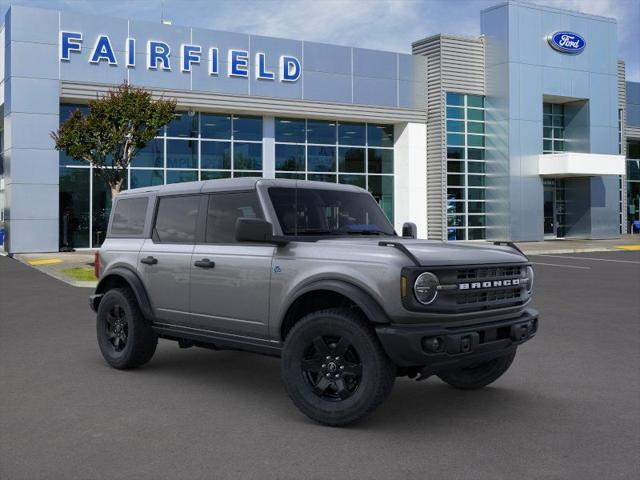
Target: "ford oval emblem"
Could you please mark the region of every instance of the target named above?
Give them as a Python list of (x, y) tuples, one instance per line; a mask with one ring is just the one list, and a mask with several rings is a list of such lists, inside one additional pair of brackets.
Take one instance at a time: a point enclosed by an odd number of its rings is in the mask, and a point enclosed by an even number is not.
[(557, 31), (547, 37), (547, 41), (552, 48), (560, 52), (570, 54), (578, 54), (582, 52), (586, 46), (586, 42), (582, 36), (573, 32), (565, 31)]

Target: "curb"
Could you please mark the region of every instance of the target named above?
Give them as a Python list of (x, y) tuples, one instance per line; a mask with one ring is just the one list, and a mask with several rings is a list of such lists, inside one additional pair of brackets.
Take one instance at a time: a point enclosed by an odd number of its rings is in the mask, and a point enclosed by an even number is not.
[(598, 248), (584, 248), (562, 249), (547, 250), (533, 251), (528, 251), (525, 249), (521, 250), (528, 256), (542, 255), (555, 254), (561, 254), (584, 253), (604, 252), (619, 251), (624, 251), (626, 250), (609, 247), (602, 247)]
[(38, 267), (29, 263), (25, 260), (19, 257), (13, 256), (12, 258), (27, 266), (69, 285), (76, 287), (83, 288), (90, 288), (94, 289), (97, 285), (98, 281), (78, 281), (70, 279), (54, 271)]

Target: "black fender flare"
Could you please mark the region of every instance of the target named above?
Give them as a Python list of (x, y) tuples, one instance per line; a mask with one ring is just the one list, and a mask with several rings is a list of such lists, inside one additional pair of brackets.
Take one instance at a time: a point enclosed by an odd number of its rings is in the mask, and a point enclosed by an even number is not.
[[(145, 319), (150, 320), (154, 318), (152, 306), (143, 283), (138, 274), (128, 267), (122, 266), (116, 266), (108, 271), (99, 281), (95, 293), (100, 296), (107, 292), (107, 286), (111, 280), (117, 277), (121, 278), (128, 285), (135, 295), (139, 307)], [(97, 311), (97, 303), (96, 308)]]
[(390, 323), (389, 317), (377, 301), (368, 293), (360, 287), (345, 280), (331, 279), (312, 281), (293, 292), (292, 299), (283, 310), (283, 313), (280, 319), (280, 326), (285, 319), (292, 305), (301, 297), (307, 293), (319, 290), (328, 290), (342, 295), (348, 298), (357, 305), (371, 322), (379, 324), (386, 324)]

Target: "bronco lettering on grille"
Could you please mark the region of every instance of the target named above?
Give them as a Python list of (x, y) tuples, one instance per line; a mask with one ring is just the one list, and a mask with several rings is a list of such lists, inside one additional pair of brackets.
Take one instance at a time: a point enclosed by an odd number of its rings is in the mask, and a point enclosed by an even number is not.
[(458, 285), (458, 289), (462, 290), (481, 289), (485, 288), (504, 287), (516, 286), (520, 285), (520, 279), (516, 278), (517, 279), (510, 279), (489, 281), (477, 282), (465, 283), (461, 283)]

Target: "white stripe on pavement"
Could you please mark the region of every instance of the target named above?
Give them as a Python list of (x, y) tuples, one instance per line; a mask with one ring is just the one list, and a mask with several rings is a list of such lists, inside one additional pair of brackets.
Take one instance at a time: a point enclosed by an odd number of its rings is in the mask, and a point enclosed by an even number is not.
[(640, 264), (640, 261), (622, 260), (611, 259), (607, 259), (588, 257), (565, 256), (555, 255), (549, 255), (543, 254), (539, 256), (552, 258), (573, 259), (583, 260), (598, 261), (612, 262), (621, 263), (625, 263)]
[(562, 267), (578, 269), (591, 269), (591, 267), (578, 266), (570, 265), (557, 264), (547, 263), (533, 262), (529, 262), (533, 265), (554, 266), (558, 267)]

